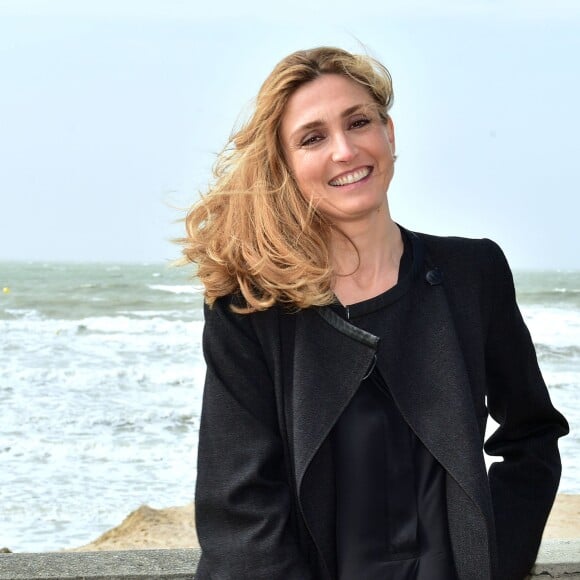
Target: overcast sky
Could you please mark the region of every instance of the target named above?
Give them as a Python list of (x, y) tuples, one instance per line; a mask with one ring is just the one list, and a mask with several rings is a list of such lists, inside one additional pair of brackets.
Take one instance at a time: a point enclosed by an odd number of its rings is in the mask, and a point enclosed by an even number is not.
[(503, 246), (514, 268), (580, 268), (580, 188), (577, 181), (580, 164), (580, 2), (551, 0), (371, 0), (367, 1), (303, 0), (276, 4), (269, 0), (208, 2), (159, 0), (0, 0), (0, 260), (163, 262), (175, 258), (180, 250), (168, 240), (181, 234), (181, 226), (174, 223), (208, 181), (212, 165), (229, 132), (277, 60), (295, 50), (329, 43), (359, 52), (362, 46), (388, 66), (394, 78), (395, 104), (391, 112), (395, 122), (399, 160), (389, 194), (394, 218), (408, 228), (431, 233), (493, 238)]

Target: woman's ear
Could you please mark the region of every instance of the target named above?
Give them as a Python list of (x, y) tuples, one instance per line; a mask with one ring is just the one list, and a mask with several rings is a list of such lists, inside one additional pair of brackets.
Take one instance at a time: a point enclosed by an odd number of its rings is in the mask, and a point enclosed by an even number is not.
[(397, 159), (396, 151), (395, 138), (394, 125), (391, 117), (388, 115), (386, 125), (388, 142), (393, 161)]

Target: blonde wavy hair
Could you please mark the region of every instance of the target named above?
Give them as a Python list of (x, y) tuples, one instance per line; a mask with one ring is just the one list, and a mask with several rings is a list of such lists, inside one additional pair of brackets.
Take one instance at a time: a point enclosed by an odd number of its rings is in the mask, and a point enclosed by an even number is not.
[(197, 263), (197, 276), (205, 288), (205, 301), (211, 306), (219, 297), (238, 292), (246, 303), (235, 308), (245, 313), (268, 309), (276, 303), (299, 309), (330, 304), (335, 299), (332, 290), (333, 271), (330, 264), (329, 243), (332, 224), (301, 193), (287, 165), (279, 133), (281, 122), (288, 100), (299, 87), (325, 74), (338, 74), (348, 77), (366, 88), (377, 105), (381, 119), (386, 123), (393, 98), (391, 75), (381, 63), (369, 56), (352, 54), (339, 48), (320, 47), (294, 52), (278, 63), (263, 84), (257, 96), (253, 114), (231, 137), (214, 166), (214, 180), (208, 191), (190, 208), (185, 219), (186, 237), (182, 239), (184, 257), (180, 263)]

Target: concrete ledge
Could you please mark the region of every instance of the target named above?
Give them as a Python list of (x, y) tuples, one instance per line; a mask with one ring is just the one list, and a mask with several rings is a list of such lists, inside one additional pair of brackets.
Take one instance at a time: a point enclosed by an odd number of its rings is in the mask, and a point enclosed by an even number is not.
[(200, 557), (200, 549), (169, 549), (165, 550), (144, 550), (93, 552), (71, 552), (0, 554), (0, 580), (91, 580), (112, 579), (135, 580), (163, 579), (180, 580), (192, 580)]
[(580, 580), (580, 539), (575, 539), (571, 540), (544, 540), (539, 551), (536, 563), (529, 578), (533, 579), (537, 578), (543, 580), (557, 579), (576, 580)]
[[(199, 561), (200, 549), (171, 549), (169, 550), (141, 550), (98, 552), (72, 552), (0, 554), (0, 580), (99, 580), (112, 579), (135, 580), (163, 579), (180, 580), (192, 580)], [(529, 579), (548, 580), (554, 579), (571, 580), (580, 580), (580, 540), (545, 540), (542, 544), (537, 561)]]

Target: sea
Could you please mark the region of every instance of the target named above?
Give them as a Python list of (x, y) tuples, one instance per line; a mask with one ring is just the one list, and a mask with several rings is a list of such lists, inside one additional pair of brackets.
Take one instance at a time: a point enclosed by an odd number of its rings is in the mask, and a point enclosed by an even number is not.
[[(204, 373), (201, 339), (203, 323), (202, 288), (189, 269), (157, 264), (69, 264), (0, 262), (0, 546), (16, 552), (49, 551), (81, 546), (122, 521), (133, 510), (144, 504), (157, 508), (186, 504), (193, 500), (196, 475), (196, 451)], [(519, 303), (532, 335), (553, 403), (566, 415), (573, 431), (561, 443), (564, 468), (559, 493), (580, 493), (580, 271), (515, 271), (515, 279)]]

